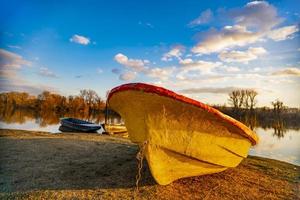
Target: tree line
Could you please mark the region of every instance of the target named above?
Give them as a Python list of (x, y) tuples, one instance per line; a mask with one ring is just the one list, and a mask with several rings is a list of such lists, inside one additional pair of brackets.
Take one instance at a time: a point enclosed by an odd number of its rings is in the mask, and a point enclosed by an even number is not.
[(255, 90), (251, 89), (242, 89), (238, 90), (235, 90), (230, 93), (229, 94), (229, 102), (233, 107), (236, 110), (238, 110), (242, 108), (253, 110), (255, 106), (257, 103), (256, 97), (258, 94)]
[(289, 108), (285, 106), (283, 102), (278, 99), (270, 102), (270, 107), (256, 107), (257, 101), (258, 92), (252, 89), (240, 89), (232, 91), (228, 94), (228, 102), (230, 106), (226, 106), (214, 105), (213, 106), (221, 111), (226, 114), (244, 123), (252, 129), (255, 127), (272, 128), (277, 131), (276, 135), (282, 135), (286, 127), (293, 128), (298, 130), (300, 127), (300, 109), (296, 108)]
[[(96, 119), (96, 121), (102, 120), (104, 113), (109, 113), (110, 116), (118, 115), (111, 110), (104, 112), (105, 108), (105, 100), (104, 102), (94, 90), (80, 90), (79, 95), (64, 96), (46, 91), (45, 91), (38, 95), (34, 96), (24, 92), (16, 92), (0, 93), (0, 120), (6, 119), (21, 121), (25, 120), (24, 116), (20, 116), (25, 113), (31, 118), (46, 119), (44, 124), (49, 124), (58, 122), (60, 117), (69, 116), (84, 119)], [(281, 101), (277, 99), (270, 103), (271, 108), (269, 107), (264, 107), (256, 108), (258, 93), (254, 90), (240, 89), (242, 90), (234, 90), (228, 94), (228, 101), (230, 106), (223, 106), (213, 105), (213, 107), (234, 118), (243, 122), (251, 128), (259, 126), (266, 127), (280, 126), (285, 127), (293, 127), (298, 129), (300, 125), (300, 110), (297, 108), (289, 108)], [(18, 110), (22, 110), (22, 112), (18, 112)], [(100, 113), (102, 117), (98, 117)]]
[[(229, 98), (228, 99), (229, 103), (235, 111), (239, 112), (242, 110), (248, 110), (252, 111), (254, 110), (257, 103), (256, 97), (258, 96), (258, 92), (252, 89), (237, 89), (239, 90), (234, 90), (228, 94)], [(284, 103), (278, 99), (275, 100), (271, 102), (270, 102), (273, 108), (274, 113), (279, 114), (283, 112), (288, 109), (288, 107), (284, 105)]]
[(23, 109), (32, 109), (38, 111), (49, 111), (57, 113), (68, 113), (70, 112), (75, 113), (79, 112), (80, 113), (86, 113), (89, 115), (96, 112), (102, 112), (105, 108), (105, 103), (94, 90), (89, 90), (85, 89), (80, 91), (78, 95), (63, 96), (59, 94), (52, 93), (48, 91), (45, 91), (38, 95), (34, 96), (24, 92), (14, 92), (0, 93), (0, 110)]

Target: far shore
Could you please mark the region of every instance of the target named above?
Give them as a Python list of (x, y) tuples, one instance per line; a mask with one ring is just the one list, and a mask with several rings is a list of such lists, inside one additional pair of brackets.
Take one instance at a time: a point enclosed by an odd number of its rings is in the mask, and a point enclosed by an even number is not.
[[(0, 199), (134, 199), (135, 179), (137, 171), (137, 163), (135, 157), (139, 147), (126, 138), (115, 135), (111, 136), (92, 133), (59, 133), (55, 134), (46, 132), (33, 131), (0, 129)], [(300, 166), (276, 160), (252, 156), (248, 156), (238, 167), (227, 170), (223, 172), (209, 175), (180, 179), (166, 186), (159, 186), (152, 177), (146, 162), (144, 162), (140, 184), (140, 190), (136, 195), (136, 199), (256, 199), (300, 199)]]

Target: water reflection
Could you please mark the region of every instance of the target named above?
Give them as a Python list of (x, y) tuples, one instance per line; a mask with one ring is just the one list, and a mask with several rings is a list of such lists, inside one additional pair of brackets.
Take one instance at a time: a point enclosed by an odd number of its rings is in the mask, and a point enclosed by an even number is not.
[(288, 119), (285, 119), (279, 115), (275, 116), (273, 116), (271, 120), (269, 119), (267, 120), (259, 118), (254, 114), (249, 114), (242, 117), (234, 117), (239, 119), (239, 121), (240, 121), (247, 125), (250, 129), (255, 131), (255, 129), (259, 128), (263, 128), (264, 130), (268, 130), (272, 129), (273, 131), (273, 136), (278, 138), (279, 139), (284, 137), (288, 130), (294, 130), (299, 131), (300, 129), (300, 122), (295, 124), (295, 123), (292, 124), (288, 123)]
[[(277, 159), (293, 163), (299, 165), (300, 163), (300, 124), (295, 123), (291, 124), (287, 123), (287, 120), (279, 116), (277, 117), (273, 117), (272, 120), (263, 118), (262, 120), (255, 115), (247, 115), (242, 118), (237, 118), (244, 123), (258, 134), (260, 138), (260, 143), (250, 150), (250, 154)], [(32, 109), (7, 109), (0, 112), (0, 124), (1, 128), (18, 129), (29, 130), (46, 131), (55, 133), (59, 132), (59, 119), (62, 117), (72, 117), (90, 121), (99, 124), (104, 123), (105, 119), (104, 113), (93, 113), (89, 115), (83, 112), (59, 114), (52, 112), (38, 112)], [(108, 123), (115, 124), (119, 124), (123, 123), (122, 119), (117, 115), (109, 114)]]
[(258, 144), (252, 148), (250, 150), (249, 154), (264, 157), (280, 160), (300, 165), (300, 131), (295, 130), (291, 129), (286, 129), (283, 135), (280, 132), (280, 138), (279, 135), (274, 135), (274, 132), (278, 130), (274, 129), (270, 129), (256, 128), (255, 131), (258, 135), (260, 139)]
[(0, 121), (1, 121), (7, 124), (11, 124), (15, 123), (22, 124), (26, 123), (29, 121), (35, 121), (35, 122), (40, 128), (52, 125), (56, 125), (60, 123), (60, 118), (65, 117), (72, 117), (84, 120), (91, 121), (98, 124), (104, 122), (104, 118), (105, 118), (103, 113), (97, 113), (87, 114), (86, 112), (68, 113), (63, 113), (59, 114), (51, 111), (36, 112), (38, 111), (31, 109), (5, 109), (4, 111), (0, 112)]

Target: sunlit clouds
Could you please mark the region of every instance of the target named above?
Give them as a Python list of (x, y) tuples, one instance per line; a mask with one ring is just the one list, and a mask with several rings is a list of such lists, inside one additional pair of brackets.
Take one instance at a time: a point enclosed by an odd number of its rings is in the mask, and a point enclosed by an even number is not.
[(202, 24), (206, 24), (212, 20), (213, 16), (213, 12), (209, 9), (208, 9), (204, 11), (197, 17), (197, 18), (191, 21), (188, 25), (188, 26), (192, 27), (197, 26)]
[(263, 55), (267, 52), (264, 48), (260, 47), (251, 47), (246, 51), (222, 51), (219, 55), (220, 60), (224, 61), (225, 62), (241, 62), (247, 64), (248, 64), (249, 61), (253, 60), (258, 59), (258, 57)]
[(162, 56), (161, 60), (164, 61), (172, 61), (174, 57), (175, 58), (178, 58), (176, 59), (181, 60), (181, 57), (185, 49), (185, 47), (181, 45), (177, 45), (173, 47), (169, 50), (171, 51), (169, 51)]
[(126, 71), (128, 72), (122, 73), (119, 77), (119, 79), (125, 81), (131, 81), (135, 79), (136, 77), (136, 72)]
[(258, 106), (270, 106), (270, 102), (278, 98), (287, 105), (299, 107), (300, 97), (295, 91), (300, 91), (300, 58), (299, 49), (300, 41), (299, 24), (300, 16), (291, 2), (272, 1), (238, 1), (226, 2), (174, 1), (171, 5), (163, 1), (157, 6), (155, 2), (149, 2), (149, 7), (142, 2), (125, 3), (121, 3), (116, 6), (109, 2), (103, 4), (96, 1), (92, 3), (80, 3), (66, 9), (67, 3), (62, 1), (54, 12), (52, 7), (46, 8), (39, 3), (35, 4), (25, 1), (16, 7), (7, 2), (9, 11), (1, 13), (10, 25), (1, 29), (0, 60), (1, 91), (28, 91), (36, 93), (46, 88), (53, 91), (57, 88), (67, 95), (72, 95), (83, 88), (94, 89), (105, 99), (107, 90), (127, 82), (143, 82), (158, 85), (210, 104), (223, 104), (228, 102), (227, 93), (236, 88), (252, 88), (260, 92), (258, 96)]
[(38, 72), (39, 75), (41, 76), (54, 78), (58, 78), (58, 75), (57, 75), (49, 69), (46, 67), (40, 67), (40, 68)]
[(114, 59), (119, 63), (123, 65), (128, 68), (138, 72), (145, 70), (145, 66), (150, 62), (148, 60), (134, 59), (130, 59), (125, 55), (121, 53), (119, 53), (115, 55)]
[(296, 76), (300, 77), (300, 69), (298, 68), (286, 68), (279, 70), (272, 73), (272, 75), (276, 75), (281, 76), (279, 75), (286, 76)]
[[(149, 64), (154, 61), (147, 58), (146, 63), (144, 59), (129, 59), (122, 54), (117, 54), (114, 59), (126, 68), (135, 72), (134, 80), (142, 80), (137, 76), (144, 75), (151, 78), (157, 78), (150, 83), (173, 88), (180, 92), (185, 93), (197, 98), (197, 94), (206, 94), (211, 93), (216, 95), (220, 94), (224, 95), (236, 88), (254, 88), (258, 91), (265, 91), (261, 93), (262, 99), (265, 98), (265, 102), (270, 101), (272, 95), (280, 94), (275, 90), (281, 90), (282, 87), (299, 88), (300, 80), (284, 78), (287, 76), (299, 77), (299, 62), (292, 67), (287, 67), (284, 65), (274, 62), (265, 66), (266, 60), (273, 60), (272, 49), (268, 49), (270, 44), (292, 39), (296, 37), (299, 30), (298, 24), (285, 23), (285, 18), (279, 15), (278, 8), (265, 1), (252, 1), (240, 8), (234, 8), (223, 10), (222, 12), (214, 11), (209, 8), (201, 12), (199, 16), (191, 21), (187, 24), (189, 28), (194, 28), (209, 23), (222, 15), (226, 18), (228, 24), (218, 29), (213, 27), (201, 31), (196, 44), (190, 47), (181, 45), (172, 45), (161, 57), (162, 65), (155, 68)], [(219, 12), (215, 17), (214, 12)], [(198, 88), (197, 85), (204, 85)], [(280, 85), (278, 88), (273, 85)], [(276, 57), (280, 62), (280, 57)]]
[(287, 26), (273, 30), (268, 33), (268, 37), (274, 40), (275, 41), (279, 41), (293, 38), (294, 36), (293, 34), (299, 31), (299, 28), (295, 25), (291, 25), (293, 26)]
[(30, 66), (31, 64), (31, 62), (26, 60), (21, 56), (12, 52), (2, 49), (0, 49), (0, 63), (1, 71), (5, 69), (9, 70), (10, 69), (17, 69), (22, 67), (23, 66)]
[[(128, 58), (128, 57), (121, 53), (117, 53), (114, 58), (118, 63), (122, 65), (126, 68), (124, 73), (120, 74), (119, 79), (122, 80), (127, 81), (131, 81), (135, 79), (138, 73), (141, 73), (148, 76), (149, 77), (157, 79), (166, 80), (169, 78), (175, 69), (174, 67), (166, 67), (162, 68), (154, 67), (149, 66), (150, 62), (149, 60), (135, 59)], [(116, 74), (118, 74), (121, 72), (117, 69), (113, 69), (112, 72)]]
[[(32, 62), (25, 59), (21, 56), (15, 53), (0, 49), (0, 91), (2, 92), (17, 91), (21, 91), (28, 92), (32, 94), (37, 94), (45, 90), (53, 91), (57, 91), (57, 90), (50, 86), (48, 86), (44, 84), (36, 85), (31, 82), (32, 81), (27, 80), (21, 76), (20, 71), (25, 67), (30, 67), (32, 66)], [(50, 76), (57, 76), (50, 72), (48, 68), (40, 68), (40, 70), (36, 73), (41, 73), (41, 75)]]
[(218, 52), (223, 50), (235, 47), (241, 47), (246, 45), (255, 43), (263, 40), (269, 38), (275, 41), (285, 40), (286, 39), (291, 38), (294, 33), (298, 31), (298, 29), (296, 25), (289, 26), (277, 28), (280, 23), (283, 22), (283, 18), (279, 17), (277, 13), (277, 9), (275, 7), (264, 1), (255, 1), (247, 4), (242, 8), (229, 10), (227, 14), (233, 21), (234, 25), (229, 25), (225, 26), (220, 30), (210, 30), (206, 33), (206, 37), (195, 46), (192, 48), (192, 52), (197, 53), (205, 54), (209, 54), (214, 52)]
[(88, 45), (90, 43), (90, 39), (86, 37), (75, 34), (76, 35), (74, 35), (70, 38), (70, 42), (77, 43), (83, 45)]
[(220, 52), (222, 50), (238, 46), (239, 47), (240, 47), (257, 42), (260, 38), (261, 38), (262, 34), (247, 30), (246, 27), (238, 25), (234, 25), (236, 26), (226, 26), (221, 30), (220, 31), (212, 30), (205, 34), (207, 35), (204, 40), (199, 42), (197, 45), (192, 48), (192, 52), (195, 53), (204, 54), (208, 54), (216, 52)]

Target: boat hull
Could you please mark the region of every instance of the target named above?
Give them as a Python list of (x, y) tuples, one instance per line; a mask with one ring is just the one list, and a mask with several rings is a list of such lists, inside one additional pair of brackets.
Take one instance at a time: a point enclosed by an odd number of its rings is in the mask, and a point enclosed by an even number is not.
[[(69, 118), (64, 118), (60, 120), (62, 126), (66, 128), (61, 130), (66, 130), (74, 132), (78, 131), (81, 132), (95, 132), (100, 129), (101, 129), (101, 126), (88, 122), (81, 120)], [(77, 121), (74, 121), (75, 120)]]
[(141, 144), (146, 141), (146, 157), (152, 174), (154, 178), (159, 184), (164, 185), (168, 184), (177, 179), (185, 177), (194, 176), (219, 172), (231, 167), (237, 166), (247, 155), (252, 142), (242, 134), (242, 130), (223, 119), (215, 116), (215, 114), (191, 104), (151, 92), (146, 92), (139, 90), (124, 90), (115, 93), (109, 97), (109, 106), (120, 114), (124, 120), (131, 140), (136, 143)]

